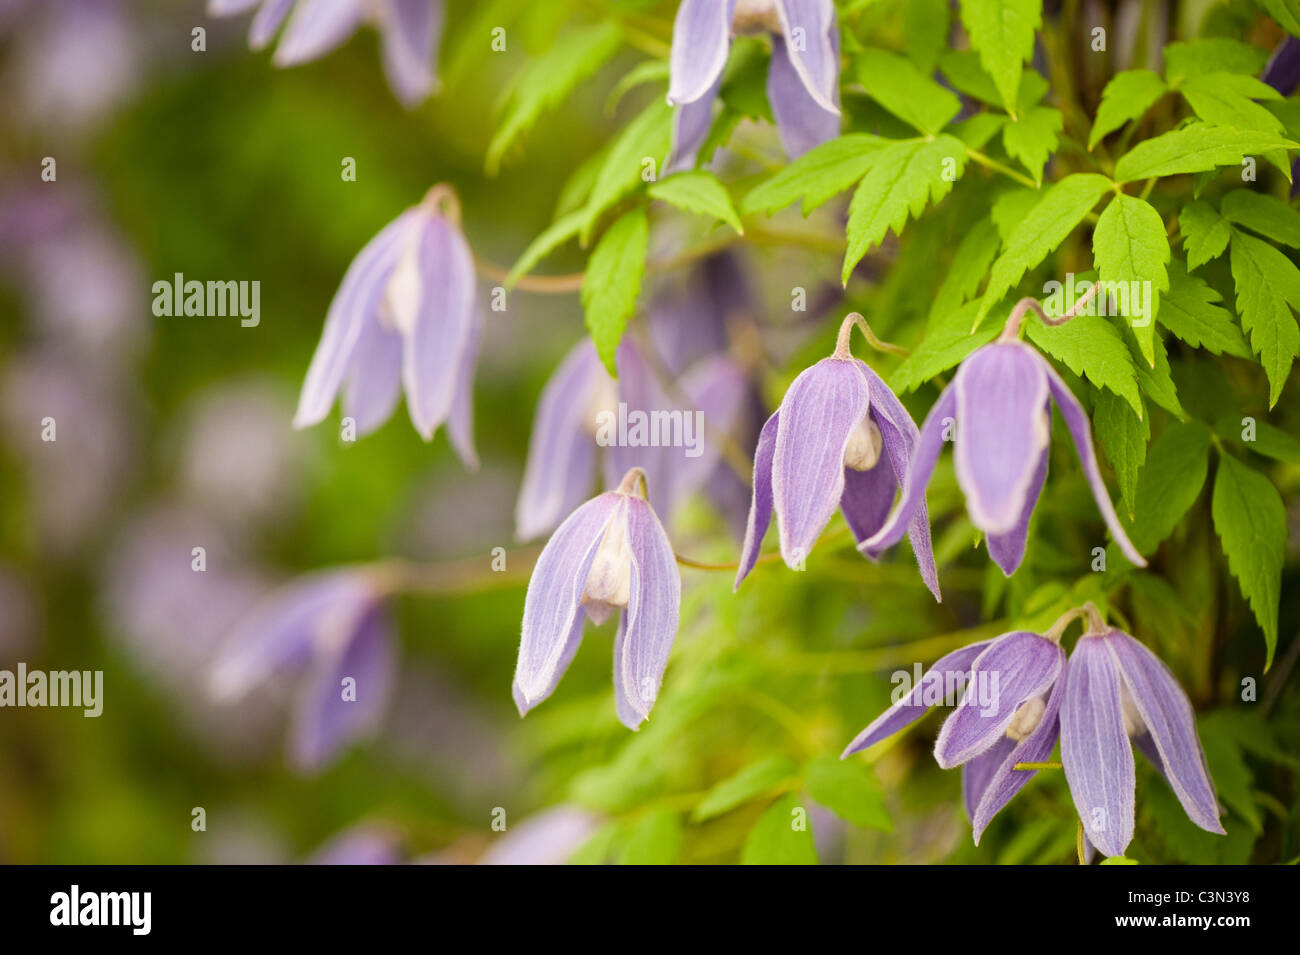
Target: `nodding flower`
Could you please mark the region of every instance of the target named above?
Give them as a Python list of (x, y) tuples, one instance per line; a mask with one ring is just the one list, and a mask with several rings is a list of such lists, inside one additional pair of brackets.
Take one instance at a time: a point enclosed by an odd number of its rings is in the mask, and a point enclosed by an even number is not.
[[(842, 510), (863, 554), (874, 560), (889, 545), (875, 546), (870, 540), (880, 530), (917, 449), (918, 430), (909, 413), (885, 383), (869, 366), (849, 353), (849, 339), (855, 323), (865, 324), (856, 312), (844, 319), (835, 353), (802, 372), (789, 387), (779, 407), (762, 428), (756, 451), (750, 516), (735, 583), (737, 588), (755, 565), (763, 537), (775, 512), (783, 560), (793, 569), (802, 569), (805, 559), (837, 508)], [(917, 505), (910, 510), (907, 527), (923, 580), (937, 600), (940, 596), (923, 493)]]
[(325, 418), (341, 389), (344, 414), (354, 419), (358, 436), (374, 430), (389, 418), (403, 389), (414, 427), (428, 441), (445, 421), (454, 447), (467, 467), (478, 466), (472, 435), (472, 382), (482, 329), (473, 258), (459, 227), (459, 207), (449, 186), (434, 186), (419, 205), (406, 210), (366, 245), (350, 265), (328, 311), (322, 336), (308, 370), (294, 421), (295, 428), (314, 425)]
[(660, 521), (646, 499), (645, 473), (639, 468), (630, 469), (616, 489), (593, 498), (574, 511), (551, 536), (537, 560), (526, 592), (520, 648), (512, 692), (521, 716), (551, 695), (580, 645), (586, 618), (598, 625), (618, 613), (619, 625), (614, 647), (614, 685), (618, 717), (629, 729), (638, 729), (655, 703), (679, 622), (681, 583), (674, 552)]

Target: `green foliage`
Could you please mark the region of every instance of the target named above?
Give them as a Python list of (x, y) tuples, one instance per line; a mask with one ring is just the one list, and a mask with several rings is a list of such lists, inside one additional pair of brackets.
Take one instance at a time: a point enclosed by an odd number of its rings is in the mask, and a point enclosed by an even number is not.
[(594, 249), (589, 260), (582, 287), (581, 299), (588, 330), (603, 362), (611, 375), (616, 376), (615, 353), (628, 321), (634, 312), (644, 270), (649, 230), (648, 219), (644, 209), (639, 207), (624, 214), (607, 229)]

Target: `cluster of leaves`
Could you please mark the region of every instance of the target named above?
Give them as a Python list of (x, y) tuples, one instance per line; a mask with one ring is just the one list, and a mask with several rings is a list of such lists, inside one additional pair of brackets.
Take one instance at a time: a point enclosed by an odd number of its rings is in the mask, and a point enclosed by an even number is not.
[[(1233, 579), (1265, 639), (1248, 672), (1268, 670), (1278, 646), (1288, 514), (1275, 480), (1300, 464), (1300, 441), (1281, 424), (1297, 396), (1286, 386), (1300, 347), (1299, 213), (1287, 199), (1293, 151), (1300, 148), (1300, 99), (1284, 96), (1259, 79), (1270, 51), (1240, 37), (1300, 34), (1300, 10), (1286, 0), (1233, 4), (1195, 34), (1169, 43), (1151, 63), (1111, 74), (1097, 97), (1080, 92), (1071, 63), (1098, 51), (1091, 24), (1046, 22), (1037, 0), (961, 0), (956, 42), (946, 0), (841, 3), (843, 134), (792, 162), (754, 167), (743, 146), (742, 119), (771, 120), (763, 90), (767, 49), (752, 37), (737, 40), (720, 90), (721, 107), (697, 169), (655, 179), (671, 141), (671, 111), (662, 101), (668, 63), (655, 57), (633, 66), (612, 89), (611, 107), (645, 86), (650, 100), (608, 145), (576, 168), (561, 197), (554, 222), (520, 256), (507, 281), (513, 283), (570, 240), (590, 250), (581, 298), (590, 335), (607, 365), (639, 302), (656, 204), (671, 206), (729, 230), (735, 241), (771, 216), (847, 206), (839, 277), (849, 302), (911, 353), (885, 373), (897, 392), (931, 391), (963, 358), (995, 337), (1012, 303), (1025, 294), (1069, 304), (1050, 282), (1074, 273), (1076, 296), (1093, 280), (1150, 290), (1149, 308), (1136, 292), (1055, 328), (1029, 321), (1027, 339), (1055, 362), (1086, 404), (1119, 493), (1122, 517), (1142, 554), (1166, 558), (1140, 573), (1111, 548), (1101, 566), (1059, 555), (1039, 562), (1051, 580), (983, 578), (983, 615), (1011, 622), (1092, 598), (1136, 623), (1173, 612), (1196, 649), (1165, 647), (1207, 700), (1221, 689), (1212, 674), (1222, 630), (1240, 630), (1228, 592), (1221, 601), (1189, 592)], [(691, 816), (698, 823), (763, 795), (770, 805), (743, 841), (745, 857), (796, 859), (808, 851), (783, 823), (803, 791), (857, 825), (884, 828), (889, 824), (868, 773), (767, 755), (712, 784)], [(488, 162), (495, 165), (533, 123), (620, 55), (623, 19), (575, 28), (527, 69), (506, 107)], [(1295, 771), (1259, 718), (1205, 735), (1224, 800), (1256, 836), (1262, 829), (1243, 752)], [(682, 818), (671, 809), (654, 809), (620, 843), (628, 858), (676, 854)], [(1148, 804), (1180, 860), (1247, 859), (1254, 838), (1199, 852), (1162, 803), (1165, 793)], [(954, 557), (971, 539), (957, 500), (939, 488), (931, 513), (955, 522), (938, 547)], [(645, 751), (667, 720), (688, 718), (668, 694), (659, 726), (628, 745), (623, 755)], [(891, 264), (884, 279), (861, 268), (868, 257)], [(1197, 578), (1184, 568), (1203, 559), (1209, 575)], [(590, 848), (599, 857), (614, 851), (604, 842)]]

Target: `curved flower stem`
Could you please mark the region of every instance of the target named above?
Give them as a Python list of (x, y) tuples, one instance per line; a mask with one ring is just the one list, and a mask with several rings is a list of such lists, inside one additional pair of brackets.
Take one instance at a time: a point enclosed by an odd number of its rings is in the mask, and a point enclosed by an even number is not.
[[(675, 558), (679, 564), (696, 569), (710, 571), (729, 571), (738, 569), (739, 565), (737, 562), (724, 563), (713, 563), (700, 561), (675, 553)], [(756, 564), (770, 563), (782, 559), (779, 550), (761, 554), (756, 560)], [(841, 527), (821, 538), (822, 541), (831, 541), (849, 533), (849, 527)]]
[(857, 312), (853, 312), (846, 316), (840, 327), (835, 350), (832, 356), (837, 359), (848, 359), (852, 357), (850, 347), (852, 331), (855, 326), (859, 328), (870, 345), (880, 351), (907, 357), (911, 352), (907, 349), (879, 339), (861, 314)]
[(1013, 770), (1024, 771), (1051, 770), (1063, 770), (1063, 765), (1061, 762), (1051, 761), (1045, 762), (1019, 762), (1013, 765)]
[(1091, 286), (1069, 310), (1057, 318), (1049, 317), (1038, 300), (1031, 297), (1026, 297), (1019, 300), (1010, 312), (999, 339), (1000, 342), (1016, 341), (1024, 316), (1030, 311), (1035, 312), (1041, 321), (1048, 326), (1059, 326), (1075, 318), (1084, 307), (1088, 304), (1101, 288), (1101, 280)]
[[(536, 276), (528, 275), (520, 277), (514, 284), (515, 288), (526, 291), (545, 294), (565, 294), (580, 291), (586, 273), (579, 272), (567, 274), (550, 276)], [(508, 270), (475, 254), (474, 259), (476, 269), (481, 276), (491, 281), (503, 284), (508, 274)]]

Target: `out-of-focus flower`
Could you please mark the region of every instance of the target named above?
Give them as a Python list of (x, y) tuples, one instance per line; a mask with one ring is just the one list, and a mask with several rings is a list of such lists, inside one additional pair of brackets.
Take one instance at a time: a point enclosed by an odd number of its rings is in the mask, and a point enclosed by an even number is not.
[(1268, 63), (1261, 77), (1261, 81), (1272, 87), (1284, 96), (1290, 95), (1300, 83), (1300, 41), (1293, 36), (1288, 35), (1277, 48)]
[(1138, 566), (1147, 566), (1120, 524), (1099, 471), (1087, 415), (1064, 381), (1036, 350), (1015, 339), (995, 342), (977, 350), (961, 364), (951, 384), (943, 391), (924, 422), (900, 500), (889, 520), (865, 543), (868, 548), (886, 548), (899, 539), (924, 501), (924, 494), (951, 420), (955, 419), (954, 448), (956, 471), (972, 523), (986, 534), (989, 554), (1008, 577), (1023, 560), (1030, 518), (1045, 481), (1050, 443), (1051, 402), (1054, 398), (1070, 432), (1094, 498), (1110, 532), (1126, 557)]
[(230, 522), (253, 523), (283, 512), (290, 503), (297, 484), (292, 478), (301, 457), (301, 449), (286, 427), (287, 410), (280, 394), (262, 383), (240, 383), (205, 393), (185, 419), (185, 444), (180, 475), (187, 494), (208, 513)]
[(250, 26), (249, 46), (257, 51), (265, 47), (288, 18), (272, 61), (279, 67), (291, 67), (321, 58), (344, 44), (364, 22), (370, 22), (381, 32), (383, 67), (393, 94), (409, 109), (426, 99), (437, 88), (437, 56), (444, 15), (442, 0), (208, 0), (208, 14), (215, 17), (238, 16), (258, 7)]
[[(882, 526), (903, 476), (917, 451), (918, 431), (909, 413), (879, 376), (849, 352), (849, 335), (859, 316), (850, 315), (843, 324), (835, 354), (804, 370), (789, 387), (780, 406), (763, 427), (755, 453), (753, 491), (750, 518), (735, 583), (737, 588), (755, 565), (763, 537), (775, 512), (777, 516), (781, 555), (789, 567), (799, 569), (837, 508), (842, 510), (862, 553), (874, 560), (888, 544), (874, 545), (868, 539)], [(937, 600), (940, 594), (930, 539), (928, 515), (923, 500), (908, 516), (912, 545), (924, 581)]]
[[(615, 355), (619, 380), (610, 378), (589, 339), (572, 349), (545, 386), (535, 415), (525, 472), (516, 508), (516, 535), (523, 541), (550, 531), (590, 493), (599, 444), (605, 444), (603, 459), (605, 486), (612, 486), (633, 466), (646, 472), (654, 509), (670, 521), (679, 503), (707, 482), (718, 466), (720, 447), (706, 432), (712, 428), (725, 435), (738, 415), (745, 388), (744, 376), (735, 366), (717, 359), (701, 363), (680, 379), (681, 397), (694, 408), (679, 408), (651, 368), (639, 348), (626, 338)], [(634, 439), (635, 424), (623, 427), (639, 415), (648, 426), (667, 421), (668, 439), (660, 432), (655, 441)], [(681, 423), (681, 445), (674, 443), (673, 420)]]
[(552, 693), (580, 645), (586, 616), (599, 626), (617, 611), (621, 617), (614, 649), (614, 683), (618, 718), (630, 729), (640, 728), (656, 699), (679, 623), (680, 579), (672, 547), (660, 522), (645, 498), (645, 473), (633, 467), (614, 491), (606, 492), (582, 505), (565, 520), (546, 544), (534, 568), (525, 599), (521, 643), (513, 687), (514, 700), (522, 716)]
[(838, 134), (840, 119), (838, 84), (839, 74), (839, 32), (832, 0), (682, 0), (675, 19), (670, 64), (669, 104), (675, 106), (672, 155), (665, 169), (672, 171), (691, 166), (712, 125), (712, 107), (719, 90), (733, 34), (766, 33), (772, 38), (772, 55), (766, 91), (786, 151), (792, 159)]
[(558, 806), (536, 814), (508, 828), (478, 860), (479, 865), (564, 865), (599, 828), (600, 818), (591, 813), (573, 806)]
[(1065, 674), (1060, 713), (1061, 757), (1069, 787), (1089, 841), (1106, 856), (1123, 855), (1134, 834), (1135, 768), (1131, 745), (1137, 745), (1165, 777), (1192, 822), (1208, 832), (1223, 834), (1215, 792), (1196, 730), (1193, 708), (1168, 667), (1137, 640), (1116, 629), (1082, 635), (1075, 647)]
[(124, 400), (95, 370), (44, 351), (15, 358), (0, 374), (0, 421), (8, 450), (22, 461), (27, 473), (35, 535), (42, 551), (62, 557), (70, 556), (86, 540), (100, 529), (125, 481), (132, 453)]
[(227, 640), (212, 668), (209, 689), (216, 701), (234, 702), (259, 685), (287, 674), (304, 674), (294, 714), (290, 744), (291, 761), (305, 772), (318, 769), (350, 742), (375, 732), (384, 714), (394, 669), (392, 637), (386, 612), (370, 578), (346, 568), (319, 573), (291, 582), (262, 601)]
[(94, 130), (128, 96), (140, 80), (142, 58), (137, 32), (126, 13), (126, 5), (118, 0), (45, 0), (25, 6), (26, 15), (15, 23), (13, 54), (6, 83), (22, 121), (48, 134), (83, 136)]
[(472, 255), (459, 227), (459, 210), (448, 186), (434, 186), (419, 205), (405, 211), (366, 245), (349, 267), (328, 312), (322, 337), (308, 370), (294, 422), (296, 427), (308, 427), (324, 419), (342, 389), (344, 415), (354, 418), (359, 436), (374, 430), (390, 416), (403, 388), (412, 420), (418, 432), (428, 441), (445, 421), (454, 446), (467, 467), (478, 466), (472, 435), (472, 381), (483, 323), (476, 303), (475, 270)]
[(339, 833), (318, 849), (306, 862), (312, 865), (398, 865), (404, 860), (400, 847), (401, 841), (399, 835), (385, 827), (372, 824), (362, 824)]
[(32, 590), (16, 572), (0, 563), (0, 665), (11, 663), (30, 653), (34, 646), (39, 612)]

